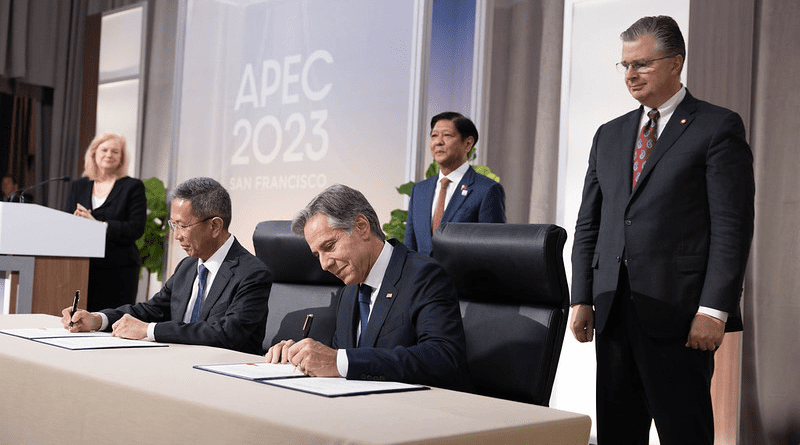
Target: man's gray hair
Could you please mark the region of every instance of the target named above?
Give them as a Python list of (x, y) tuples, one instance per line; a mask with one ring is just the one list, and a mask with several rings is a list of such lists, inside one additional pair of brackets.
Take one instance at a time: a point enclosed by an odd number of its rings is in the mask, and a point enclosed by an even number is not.
[(186, 200), (191, 202), (192, 213), (201, 220), (204, 219), (217, 216), (222, 219), (224, 229), (228, 230), (231, 220), (232, 209), (230, 196), (223, 186), (214, 179), (206, 177), (198, 177), (189, 179), (178, 185), (171, 191), (168, 198), (168, 202), (178, 199)]
[(292, 222), (292, 231), (298, 235), (304, 235), (304, 228), (307, 222), (317, 214), (321, 213), (327, 216), (329, 227), (336, 229), (342, 229), (351, 234), (358, 213), (364, 215), (369, 222), (371, 231), (381, 240), (385, 240), (385, 236), (381, 228), (377, 214), (362, 193), (345, 185), (336, 184), (329, 187), (319, 194), (304, 208), (297, 213)]
[(639, 19), (620, 35), (623, 42), (629, 42), (634, 41), (645, 35), (651, 35), (654, 39), (658, 50), (664, 55), (682, 55), (684, 62), (686, 58), (685, 41), (678, 25), (673, 18), (666, 16), (647, 16)]

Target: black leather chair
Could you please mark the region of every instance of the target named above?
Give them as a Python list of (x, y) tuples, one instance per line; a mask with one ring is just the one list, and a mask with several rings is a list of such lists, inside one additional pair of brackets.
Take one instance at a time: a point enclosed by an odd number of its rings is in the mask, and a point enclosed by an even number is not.
[(433, 257), (442, 264), (454, 280), (458, 293), (467, 343), (467, 355), (474, 391), (479, 394), (548, 406), (567, 323), (569, 304), (569, 295), (562, 254), (567, 232), (557, 225), (516, 224), (442, 223), (433, 236)]
[(270, 292), (269, 309), (263, 346), (265, 350), (282, 340), (289, 339), (298, 340), (302, 339), (302, 329), (307, 314), (314, 314), (314, 320), (308, 336), (330, 346), (335, 327), (336, 293), (344, 284), (338, 278), (322, 269), (317, 258), (313, 256), (304, 238), (291, 232), (290, 221), (266, 221), (258, 224), (254, 232), (253, 239), (256, 256), (264, 262), (271, 273), (274, 281)]

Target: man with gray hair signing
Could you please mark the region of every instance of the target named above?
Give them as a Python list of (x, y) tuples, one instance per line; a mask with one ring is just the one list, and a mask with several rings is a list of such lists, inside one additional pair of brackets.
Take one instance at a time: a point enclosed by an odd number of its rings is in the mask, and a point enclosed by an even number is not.
[(453, 388), (467, 388), (465, 338), (455, 288), (450, 278), (440, 265), (426, 256), (412, 251), (395, 240), (386, 241), (375, 212), (362, 193), (343, 185), (334, 185), (323, 191), (295, 216), (291, 228), (296, 234), (304, 236), (313, 254), (319, 259), (321, 267), (339, 278), (347, 285), (339, 291), (335, 330), (331, 348), (310, 338), (299, 341), (284, 340), (270, 348), (266, 355), (266, 361), (272, 363), (292, 363), (309, 376), (343, 376), (349, 379), (398, 381)]
[(93, 313), (80, 310), (70, 317), (71, 307), (62, 311), (62, 324), (73, 332), (96, 330), (111, 330), (114, 336), (131, 339), (147, 339), (162, 342), (215, 346), (255, 354), (264, 353), (261, 345), (264, 335), (272, 279), (264, 264), (244, 248), (228, 230), (231, 220), (231, 200), (227, 191), (216, 181), (210, 178), (192, 178), (178, 185), (170, 194), (171, 208), (169, 224), (174, 237), (189, 256), (181, 261), (162, 289), (148, 301)]

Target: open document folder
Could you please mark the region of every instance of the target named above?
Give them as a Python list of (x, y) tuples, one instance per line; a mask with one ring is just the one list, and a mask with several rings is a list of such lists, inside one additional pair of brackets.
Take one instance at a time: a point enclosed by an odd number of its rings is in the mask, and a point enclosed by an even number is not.
[(72, 350), (123, 348), (164, 347), (169, 346), (166, 344), (142, 340), (133, 340), (116, 337), (112, 337), (110, 332), (84, 332), (72, 333), (63, 328), (27, 328), (23, 329), (1, 329), (0, 333), (6, 334)]
[(96, 331), (90, 332), (84, 332), (72, 333), (68, 330), (64, 328), (52, 327), (47, 328), (31, 328), (9, 329), (0, 329), (0, 333), (2, 333), (28, 339), (56, 338), (57, 337), (106, 337), (112, 334), (109, 332), (100, 332)]
[(407, 391), (428, 389), (427, 386), (395, 382), (376, 381), (348, 380), (344, 378), (308, 377), (298, 370), (291, 364), (251, 363), (239, 363), (237, 364), (197, 365), (194, 368), (233, 377), (249, 380), (304, 392), (330, 397), (370, 394), (377, 393)]

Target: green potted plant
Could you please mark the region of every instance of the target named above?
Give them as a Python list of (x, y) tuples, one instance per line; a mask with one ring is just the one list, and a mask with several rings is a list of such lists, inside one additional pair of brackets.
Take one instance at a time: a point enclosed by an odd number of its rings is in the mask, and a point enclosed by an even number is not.
[(157, 178), (151, 178), (144, 181), (148, 211), (144, 234), (135, 242), (142, 258), (142, 267), (150, 273), (156, 273), (158, 281), (162, 281), (164, 251), (164, 243), (169, 231), (167, 220), (168, 212), (166, 198), (166, 189), (162, 181)]

